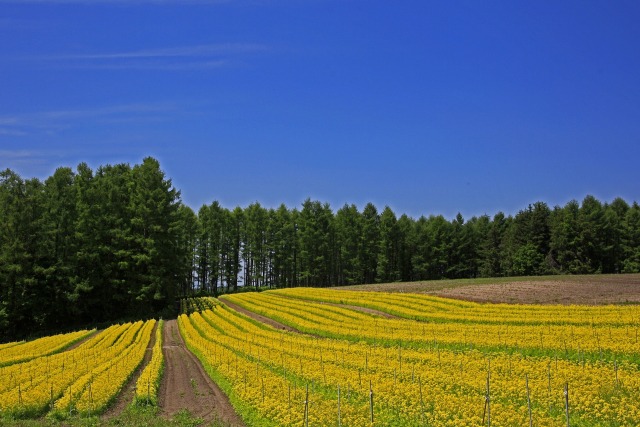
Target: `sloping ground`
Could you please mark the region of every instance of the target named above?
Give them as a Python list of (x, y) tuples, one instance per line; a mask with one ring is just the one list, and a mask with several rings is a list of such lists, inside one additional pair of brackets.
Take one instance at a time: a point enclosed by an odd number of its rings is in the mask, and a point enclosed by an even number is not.
[(219, 421), (229, 426), (244, 427), (245, 425), (232, 406), (228, 398), (206, 373), (198, 360), (186, 347), (178, 327), (177, 320), (170, 320), (165, 322), (163, 338), (164, 342), (163, 349), (165, 360), (165, 370), (159, 393), (159, 405), (164, 416), (170, 417), (182, 410), (186, 410), (194, 416), (202, 419), (206, 422)]
[(335, 288), (341, 290), (426, 293), (439, 296), (480, 302), (533, 304), (582, 304), (591, 305), (614, 304), (640, 304), (640, 274), (618, 274), (614, 275), (591, 275), (497, 278), (454, 280), (439, 280), (415, 282), (363, 285)]
[(145, 352), (145, 355), (141, 363), (119, 394), (115, 401), (103, 415), (101, 418), (106, 419), (115, 417), (121, 414), (128, 405), (132, 402), (135, 395), (136, 383), (144, 368), (149, 362), (152, 356), (152, 352), (156, 337), (156, 330), (158, 326), (157, 323), (151, 334), (151, 338)]
[(70, 351), (75, 349), (84, 343), (91, 338), (96, 334), (100, 332), (96, 329), (94, 332), (88, 335), (82, 339), (76, 342), (64, 350), (65, 351)]
[[(389, 319), (393, 318), (397, 318), (397, 316), (371, 308), (363, 307), (352, 305), (343, 304), (335, 303), (320, 301), (313, 301), (319, 304), (322, 304), (342, 308), (344, 308), (364, 313), (375, 315)], [(279, 297), (285, 298), (296, 299), (295, 297), (280, 294)], [(252, 312), (248, 312), (250, 316), (254, 316), (256, 314)], [(264, 318), (267, 320), (271, 320), (270, 318)], [(261, 320), (260, 319), (253, 317), (257, 320)], [(284, 325), (283, 326), (288, 328), (288, 326)], [(264, 317), (263, 315), (259, 317)], [(240, 307), (238, 306), (234, 304), (235, 306)]]
[(432, 293), (439, 296), (479, 302), (533, 304), (559, 304), (568, 305), (572, 304), (587, 305), (622, 304), (640, 304), (640, 280), (624, 280), (596, 281), (555, 281), (533, 282), (527, 281), (469, 286), (446, 289)]
[(278, 322), (268, 317), (253, 312), (223, 298), (219, 299), (226, 305), (234, 310), (251, 318), (257, 321), (268, 325), (273, 327), (277, 329), (284, 330), (297, 333), (303, 333), (296, 329)]
[(397, 316), (377, 310), (365, 307), (362, 307), (351, 305), (332, 303), (321, 303), (328, 305), (343, 308), (349, 309), (360, 312), (375, 315), (389, 319), (398, 318)]

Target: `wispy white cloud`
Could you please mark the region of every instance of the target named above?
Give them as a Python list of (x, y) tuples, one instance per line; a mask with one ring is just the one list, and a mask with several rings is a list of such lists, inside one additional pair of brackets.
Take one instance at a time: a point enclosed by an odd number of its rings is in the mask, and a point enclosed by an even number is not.
[(47, 119), (81, 118), (92, 117), (100, 117), (124, 114), (133, 114), (167, 112), (175, 110), (175, 105), (170, 103), (134, 103), (128, 104), (100, 107), (85, 109), (55, 110), (37, 113), (36, 115)]
[(86, 5), (109, 4), (119, 5), (152, 4), (160, 5), (167, 4), (182, 4), (186, 5), (201, 4), (222, 4), (231, 2), (235, 0), (0, 0), (0, 4), (5, 3), (36, 4), (82, 4)]
[(47, 57), (50, 59), (75, 59), (98, 60), (106, 60), (152, 58), (193, 57), (209, 57), (214, 55), (252, 53), (269, 50), (265, 45), (248, 43), (223, 43), (221, 44), (211, 44), (165, 48), (137, 50), (124, 52), (81, 54), (72, 54), (53, 56)]
[(41, 156), (42, 153), (37, 153), (33, 151), (27, 150), (23, 150), (0, 150), (0, 158), (6, 160), (22, 160)]
[(17, 117), (13, 116), (7, 116), (5, 117), (0, 117), (0, 126), (9, 125), (13, 125), (17, 123), (19, 119)]
[[(44, 176), (50, 172), (51, 166), (48, 166), (53, 160), (59, 158), (60, 154), (50, 150), (36, 150), (14, 149), (2, 149), (0, 152), (0, 170), (8, 169), (17, 170), (28, 170), (30, 175), (36, 174)], [(37, 173), (30, 173), (33, 172), (37, 171)]]
[(167, 103), (139, 103), (78, 109), (53, 110), (22, 114), (17, 114), (5, 116), (0, 116), (0, 136), (22, 137), (32, 135), (53, 134), (78, 125), (90, 123), (97, 124), (111, 122), (116, 122), (123, 119), (150, 120), (166, 119), (179, 112), (178, 108), (175, 104)]
[(146, 61), (129, 61), (121, 63), (83, 63), (65, 64), (65, 68), (99, 69), (100, 70), (148, 70), (171, 71), (203, 70), (220, 68), (229, 66), (236, 62), (228, 60), (215, 60), (213, 61), (174, 62)]
[(249, 43), (221, 43), (219, 44), (211, 44), (125, 51), (114, 52), (72, 53), (23, 57), (22, 60), (43, 61), (49, 66), (56, 65), (60, 67), (73, 68), (123, 70), (131, 69), (175, 71), (222, 68), (239, 63), (248, 55), (253, 55), (270, 51), (269, 47), (263, 44)]
[(28, 134), (25, 131), (8, 128), (0, 128), (0, 136), (24, 136)]

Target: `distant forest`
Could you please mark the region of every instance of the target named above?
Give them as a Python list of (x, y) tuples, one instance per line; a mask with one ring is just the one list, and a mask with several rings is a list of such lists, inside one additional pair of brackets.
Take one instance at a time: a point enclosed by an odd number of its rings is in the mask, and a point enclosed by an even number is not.
[(346, 205), (335, 211), (326, 203), (307, 199), (300, 208), (266, 208), (257, 203), (228, 210), (216, 202), (201, 207), (197, 213), (181, 202), (180, 195), (154, 158), (147, 158), (139, 165), (120, 164), (103, 166), (93, 171), (83, 162), (75, 171), (64, 166), (43, 182), (37, 179), (24, 179), (9, 169), (0, 174), (0, 342), (38, 333), (126, 318), (171, 315), (178, 297), (199, 292), (214, 294), (238, 290), (241, 286), (262, 287), (327, 286), (421, 280), (555, 274), (626, 273), (640, 272), (640, 207), (619, 198), (604, 204), (592, 196), (552, 208), (539, 201), (511, 216), (500, 213), (465, 219), (459, 214), (451, 221), (438, 214), (416, 219), (368, 204), (360, 211), (355, 205)]

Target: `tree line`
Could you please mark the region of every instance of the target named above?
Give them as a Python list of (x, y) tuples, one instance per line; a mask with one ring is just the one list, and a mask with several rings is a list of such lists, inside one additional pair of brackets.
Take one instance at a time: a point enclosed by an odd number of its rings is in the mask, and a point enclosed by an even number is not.
[(543, 202), (534, 203), (513, 216), (500, 213), (464, 219), (460, 213), (451, 221), (438, 214), (415, 219), (386, 207), (381, 212), (371, 202), (361, 209), (349, 203), (334, 211), (328, 204), (308, 199), (298, 208), (266, 208), (255, 202), (244, 208), (227, 209), (216, 202), (203, 206), (196, 212), (181, 202), (180, 195), (154, 158), (145, 158), (140, 165), (103, 165), (93, 172), (84, 162), (75, 169), (61, 167), (43, 182), (37, 179), (24, 179), (9, 169), (0, 174), (0, 341), (24, 336), (30, 333), (125, 318), (171, 314), (177, 297), (200, 292), (215, 294), (247, 288), (342, 285), (440, 279), (555, 274), (623, 273), (640, 272), (640, 207), (618, 198), (606, 204), (591, 196), (551, 208)]
[(387, 206), (380, 212), (371, 202), (361, 210), (349, 203), (334, 212), (328, 204), (307, 199), (300, 209), (281, 206), (272, 210), (255, 203), (245, 208), (225, 209), (217, 201), (198, 210), (190, 291), (202, 290), (213, 294), (238, 288), (238, 284), (255, 287), (334, 286), (405, 281), (559, 274), (640, 273), (640, 208), (637, 203), (629, 204), (619, 197), (609, 204), (587, 195), (581, 203), (574, 200), (553, 209), (543, 202), (536, 202), (511, 217), (500, 212), (491, 217), (484, 215), (465, 221), (460, 213), (451, 221), (438, 214), (415, 219), (403, 214), (398, 216)]
[(10, 169), (0, 172), (0, 320), (0, 341), (19, 338), (41, 331), (63, 330), (70, 327), (132, 317), (142, 317), (156, 315), (171, 306), (177, 295), (176, 281), (189, 275), (184, 270), (190, 263), (183, 257), (191, 251), (190, 230), (185, 229), (191, 210), (180, 203), (179, 193), (165, 177), (156, 159), (148, 158), (134, 167), (124, 164), (102, 166), (94, 172), (85, 164), (80, 164), (75, 172), (66, 167), (60, 168), (43, 182), (37, 179), (23, 179)]

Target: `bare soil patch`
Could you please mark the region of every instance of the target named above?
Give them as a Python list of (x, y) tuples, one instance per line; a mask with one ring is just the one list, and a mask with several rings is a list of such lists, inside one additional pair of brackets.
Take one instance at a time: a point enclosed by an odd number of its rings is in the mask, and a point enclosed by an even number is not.
[(534, 304), (554, 304), (569, 305), (573, 304), (586, 305), (626, 304), (640, 304), (640, 281), (631, 281), (593, 282), (589, 281), (581, 282), (554, 281), (536, 282), (525, 282), (478, 285), (447, 289), (432, 293), (439, 296), (480, 302)]
[(451, 280), (385, 284), (377, 285), (362, 285), (345, 289), (376, 291), (425, 293), (445, 297), (479, 302), (525, 304), (551, 304), (568, 305), (572, 304), (591, 305), (622, 304), (640, 304), (640, 274), (619, 274), (615, 275), (546, 276), (540, 277), (463, 280)]
[(134, 399), (137, 381), (143, 370), (149, 362), (152, 356), (153, 346), (155, 345), (156, 337), (156, 330), (158, 326), (157, 322), (151, 334), (151, 338), (146, 349), (144, 358), (140, 365), (123, 388), (114, 402), (100, 418), (107, 419), (120, 415), (124, 410)]
[(97, 330), (92, 333), (88, 334), (87, 336), (76, 342), (70, 346), (64, 349), (63, 351), (68, 351), (76, 349), (78, 347), (84, 343), (97, 334), (101, 332), (100, 330)]
[(165, 369), (162, 383), (159, 392), (159, 404), (163, 416), (170, 417), (182, 410), (186, 410), (194, 416), (202, 419), (206, 422), (218, 421), (230, 426), (239, 427), (245, 427), (244, 423), (235, 411), (228, 398), (206, 373), (198, 360), (186, 347), (178, 327), (176, 320), (170, 320), (165, 322), (163, 337), (163, 351), (165, 359)]
[(369, 314), (380, 316), (388, 319), (397, 318), (399, 317), (388, 313), (373, 309), (370, 308), (351, 305), (323, 302), (319, 302), (322, 304), (348, 309), (364, 313)]
[(294, 328), (284, 324), (278, 322), (270, 318), (251, 311), (240, 306), (225, 299), (220, 299), (223, 303), (234, 310), (247, 316), (259, 322), (266, 324), (275, 328), (276, 329), (284, 330), (297, 333), (302, 333), (302, 332)]
[(344, 308), (364, 313), (380, 316), (386, 318), (399, 318), (391, 314), (370, 308), (352, 305), (343, 304), (312, 300), (306, 300), (301, 298), (297, 298), (292, 296), (279, 294), (278, 297), (292, 300), (296, 300), (310, 302), (342, 308)]

